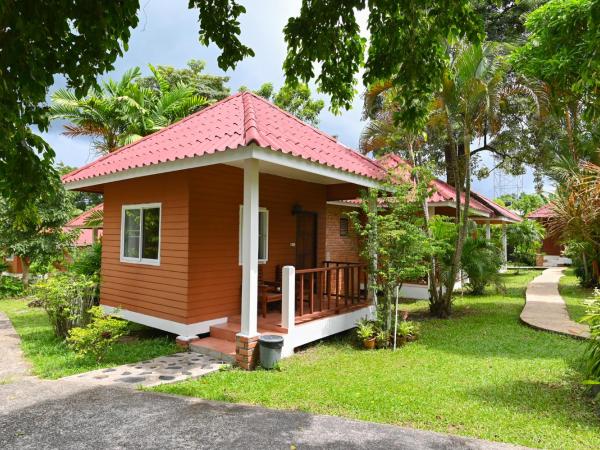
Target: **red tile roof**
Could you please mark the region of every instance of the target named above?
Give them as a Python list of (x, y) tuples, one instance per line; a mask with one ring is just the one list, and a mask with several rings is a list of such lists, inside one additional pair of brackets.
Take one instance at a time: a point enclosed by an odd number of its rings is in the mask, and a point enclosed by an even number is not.
[(80, 168), (63, 177), (64, 183), (90, 179), (131, 169), (237, 149), (253, 143), (259, 146), (348, 172), (374, 179), (382, 179), (386, 174), (376, 162), (341, 144), (334, 138), (308, 125), (262, 98), (245, 91), (229, 97), (156, 132)]
[[(432, 182), (434, 192), (428, 200), (428, 204), (432, 204), (456, 201), (456, 191), (450, 184), (438, 179), (434, 179)], [(401, 167), (407, 167), (406, 175), (408, 178), (408, 170), (411, 166), (410, 163), (397, 155), (393, 154), (387, 154), (378, 160), (379, 163), (388, 170), (392, 170)], [(470, 200), (470, 207), (475, 210), (488, 214), (492, 214), (493, 210), (483, 204), (472, 197)], [(464, 193), (461, 193), (461, 203), (464, 204)]]
[(499, 218), (507, 219), (512, 222), (522, 222), (523, 219), (520, 216), (506, 208), (496, 203), (490, 199), (476, 192), (472, 191), (471, 193), (472, 197), (481, 203), (493, 210), (494, 214), (494, 217)]
[[(80, 215), (72, 219), (63, 227), (63, 231), (68, 232), (75, 230), (79, 230), (78, 236), (75, 242), (75, 247), (80, 247), (92, 245), (94, 241), (93, 233), (93, 229), (84, 226), (92, 214), (96, 211), (103, 211), (103, 203), (102, 203), (86, 211)], [(100, 227), (97, 234), (99, 238), (103, 235), (103, 231)]]
[(99, 211), (103, 211), (103, 202), (84, 212), (78, 216), (70, 220), (65, 226), (73, 228), (89, 228), (85, 226), (85, 225), (94, 212)]
[(542, 218), (549, 218), (553, 216), (554, 214), (552, 207), (552, 203), (549, 203), (532, 212), (527, 215), (527, 218), (533, 219)]

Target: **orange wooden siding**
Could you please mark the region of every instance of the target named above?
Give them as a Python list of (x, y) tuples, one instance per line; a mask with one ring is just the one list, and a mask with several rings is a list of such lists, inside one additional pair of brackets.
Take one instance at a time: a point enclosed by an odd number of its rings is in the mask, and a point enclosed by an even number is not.
[[(241, 307), (241, 267), (239, 263), (239, 208), (243, 201), (243, 170), (235, 167), (218, 165), (168, 174), (158, 175), (109, 184), (104, 187), (105, 206), (101, 300), (103, 304), (183, 323), (194, 323), (239, 314)], [(298, 204), (306, 211), (318, 213), (318, 231), (317, 260), (321, 263), (325, 258), (326, 214), (326, 186), (264, 174), (260, 174), (260, 206), (269, 209), (269, 225), (268, 262), (262, 266), (264, 280), (275, 280), (275, 266), (295, 263), (295, 257), (296, 219), (292, 212), (293, 205)], [(153, 203), (162, 202), (160, 266), (120, 262), (121, 210), (123, 204)]]
[[(188, 174), (184, 172), (175, 172), (130, 180), (104, 185), (104, 225), (102, 266), (101, 302), (103, 304), (179, 322), (185, 323), (187, 316), (188, 279), (189, 211)], [(120, 262), (121, 215), (122, 205), (148, 203), (161, 202), (160, 259), (160, 266)]]

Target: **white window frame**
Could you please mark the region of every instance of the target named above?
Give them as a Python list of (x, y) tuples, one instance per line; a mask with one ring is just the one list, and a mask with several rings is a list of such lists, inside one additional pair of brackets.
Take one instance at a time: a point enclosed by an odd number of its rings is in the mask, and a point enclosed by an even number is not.
[[(264, 212), (265, 216), (266, 227), (265, 250), (265, 259), (258, 258), (258, 264), (266, 264), (268, 260), (269, 254), (269, 210), (264, 207), (259, 207), (259, 214)], [(238, 256), (239, 254), (238, 262), (241, 267), (242, 263), (242, 238), (243, 216), (243, 205), (239, 205), (239, 222), (238, 245)], [(260, 225), (260, 219), (259, 222)], [(260, 249), (260, 243), (259, 246)]]
[[(122, 205), (121, 224), (120, 249), (120, 261), (126, 263), (160, 266), (161, 242), (162, 220), (162, 205), (159, 201), (158, 203), (128, 204)], [(158, 245), (158, 254), (157, 259), (142, 258), (143, 232), (142, 228), (143, 224), (143, 220), (140, 220), (139, 248), (139, 257), (137, 258), (124, 256), (125, 222), (125, 211), (131, 210), (156, 209), (154, 208), (159, 208), (159, 225), (158, 236), (159, 240)]]

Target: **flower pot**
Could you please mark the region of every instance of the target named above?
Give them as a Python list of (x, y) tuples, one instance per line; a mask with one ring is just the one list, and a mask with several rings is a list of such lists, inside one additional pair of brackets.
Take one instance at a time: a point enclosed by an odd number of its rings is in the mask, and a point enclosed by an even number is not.
[(376, 340), (375, 338), (369, 338), (371, 339), (367, 339), (363, 340), (363, 345), (365, 349), (373, 349), (375, 348)]

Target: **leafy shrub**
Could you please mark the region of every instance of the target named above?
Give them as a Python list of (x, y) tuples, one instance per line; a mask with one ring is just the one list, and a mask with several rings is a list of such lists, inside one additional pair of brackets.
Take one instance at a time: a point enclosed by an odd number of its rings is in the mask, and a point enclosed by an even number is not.
[(589, 324), (591, 334), (588, 346), (584, 355), (585, 359), (585, 375), (588, 380), (587, 384), (600, 384), (600, 290), (596, 289), (592, 299), (586, 301), (587, 309), (586, 316), (582, 317), (582, 322)]
[(99, 306), (94, 306), (88, 310), (91, 317), (91, 321), (86, 327), (75, 327), (70, 330), (67, 340), (68, 345), (81, 357), (92, 356), (96, 361), (100, 361), (117, 341), (121, 337), (127, 333), (127, 322), (109, 315), (105, 315)]
[(70, 329), (79, 326), (85, 326), (91, 318), (88, 311), (93, 304), (97, 287), (97, 283), (93, 277), (71, 273), (62, 273), (38, 282), (34, 287), (33, 294), (36, 299), (40, 301), (47, 314), (57, 337), (66, 338)]
[(402, 321), (398, 323), (397, 335), (404, 338), (411, 339), (415, 339), (419, 337), (421, 332), (420, 325), (419, 323), (411, 321)]
[(462, 268), (466, 273), (469, 279), (468, 287), (473, 294), (477, 295), (481, 295), (488, 284), (493, 282), (498, 288), (500, 285), (499, 271), (502, 265), (502, 257), (500, 251), (494, 244), (483, 237), (477, 237), (475, 238), (468, 238), (465, 242), (461, 259)]
[(22, 283), (19, 279), (9, 276), (2, 276), (0, 279), (0, 298), (18, 297), (24, 293), (24, 287)]
[(531, 266), (535, 266), (536, 255), (539, 251), (542, 245), (542, 240), (544, 239), (545, 231), (543, 226), (535, 220), (524, 219), (522, 222), (508, 225), (507, 230), (507, 244), (513, 249), (512, 258), (517, 262)]
[(100, 277), (102, 245), (100, 241), (99, 241), (90, 246), (78, 251), (74, 256), (74, 260), (69, 270), (82, 275), (93, 276)]
[(372, 339), (376, 334), (376, 329), (374, 323), (371, 321), (365, 319), (357, 322), (357, 331), (356, 329), (357, 337), (362, 341)]

